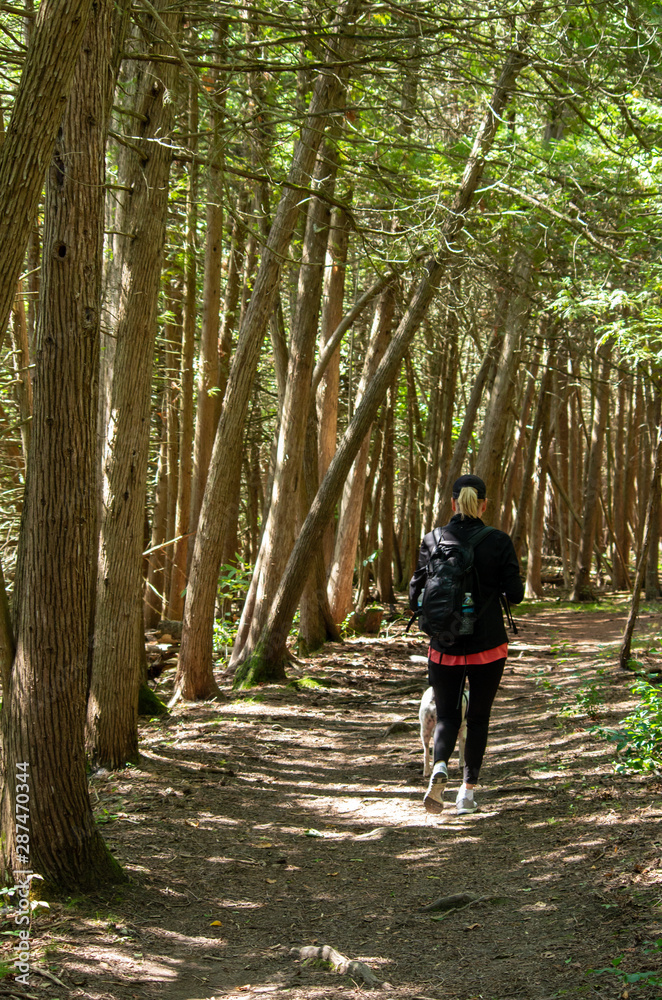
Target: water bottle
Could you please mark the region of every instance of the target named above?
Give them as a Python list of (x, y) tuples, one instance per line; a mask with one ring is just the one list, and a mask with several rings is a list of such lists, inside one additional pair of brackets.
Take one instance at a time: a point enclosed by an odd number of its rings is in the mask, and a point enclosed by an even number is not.
[(471, 592), (465, 592), (461, 609), (461, 617), (459, 631), (459, 635), (472, 635), (474, 630), (475, 615), (474, 602)]

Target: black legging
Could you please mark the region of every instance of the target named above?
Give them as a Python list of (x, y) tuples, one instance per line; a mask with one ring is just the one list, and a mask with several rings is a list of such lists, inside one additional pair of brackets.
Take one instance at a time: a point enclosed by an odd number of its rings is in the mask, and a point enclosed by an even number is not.
[(437, 723), (434, 734), (434, 762), (441, 760), (447, 763), (454, 749), (461, 723), (461, 695), (464, 677), (468, 678), (470, 695), (467, 716), (467, 736), (465, 749), (464, 782), (476, 785), (486, 746), (491, 708), (503, 674), (505, 658), (487, 663), (449, 666), (428, 661), (428, 679), (434, 690), (437, 718)]

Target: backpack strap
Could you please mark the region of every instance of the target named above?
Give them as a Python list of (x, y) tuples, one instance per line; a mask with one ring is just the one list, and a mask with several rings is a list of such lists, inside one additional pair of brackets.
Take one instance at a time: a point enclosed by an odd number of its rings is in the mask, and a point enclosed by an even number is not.
[(491, 533), (496, 530), (493, 526), (484, 525), (466, 540), (474, 549)]

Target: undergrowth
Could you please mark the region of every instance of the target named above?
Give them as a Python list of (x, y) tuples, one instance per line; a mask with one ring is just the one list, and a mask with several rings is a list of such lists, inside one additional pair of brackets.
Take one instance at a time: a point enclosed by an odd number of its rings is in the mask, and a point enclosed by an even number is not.
[(629, 715), (624, 718), (618, 728), (594, 727), (592, 733), (614, 743), (619, 758), (614, 769), (619, 773), (650, 773), (662, 771), (662, 690), (641, 677), (632, 687), (632, 691), (639, 700), (637, 707)]

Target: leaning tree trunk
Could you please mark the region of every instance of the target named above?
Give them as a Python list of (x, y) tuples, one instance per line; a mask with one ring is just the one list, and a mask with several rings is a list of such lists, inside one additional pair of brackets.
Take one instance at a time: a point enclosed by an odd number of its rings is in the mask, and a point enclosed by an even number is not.
[[(178, 670), (175, 682), (175, 694), (188, 698), (205, 698), (216, 690), (212, 669), (212, 629), (219, 567), (228, 525), (228, 503), (231, 472), (241, 461), (244, 425), (260, 349), (273, 308), (283, 261), (299, 215), (300, 188), (308, 185), (325, 129), (331, 124), (338, 97), (345, 86), (334, 69), (320, 71), (289, 173), (263, 254), (251, 297), (241, 325), (238, 344), (227, 386), (199, 519), (188, 586)], [(342, 35), (343, 25), (352, 24), (360, 6), (360, 0), (349, 0), (338, 14), (338, 33), (329, 39), (329, 58), (331, 62), (347, 57), (353, 39)]]
[[(176, 75), (174, 66), (157, 60), (147, 63), (139, 78), (132, 148), (127, 149), (123, 177), (128, 193), (121, 214), (123, 283), (116, 329), (116, 349), (111, 401), (111, 420), (107, 435), (104, 458), (104, 508), (100, 544), (94, 652), (87, 721), (87, 747), (93, 760), (106, 767), (117, 768), (138, 758), (137, 709), (144, 641), (142, 615), (144, 520), (149, 441), (151, 380), (156, 328), (156, 315), (165, 232), (171, 148), (162, 138), (169, 133), (171, 108), (169, 96)], [(178, 31), (179, 14), (168, 13), (162, 4), (162, 18), (172, 32)], [(160, 26), (152, 21), (152, 27), (158, 37)], [(158, 56), (163, 47), (159, 45), (154, 53)]]
[(637, 564), (630, 609), (620, 649), (619, 660), (621, 669), (631, 669), (632, 665), (630, 657), (631, 644), (639, 608), (641, 590), (645, 580), (648, 552), (652, 536), (653, 518), (655, 511), (655, 497), (660, 487), (660, 476), (662, 472), (662, 429), (658, 425), (651, 487), (646, 511), (646, 515), (641, 548)]
[(596, 400), (583, 502), (582, 525), (571, 602), (589, 601), (592, 597), (590, 586), (590, 571), (596, 532), (605, 434), (609, 405), (609, 380), (611, 347), (609, 342), (598, 351), (601, 361), (598, 377)]
[(286, 643), (293, 616), (307, 576), (311, 551), (319, 542), (323, 527), (332, 514), (351, 466), (437, 289), (453, 253), (454, 246), (465, 223), (465, 219), (484, 168), (485, 158), (491, 147), (516, 80), (525, 63), (526, 35), (522, 35), (507, 57), (463, 174), (461, 183), (442, 231), (442, 239), (437, 253), (426, 265), (426, 274), (420, 281), (371, 383), (358, 406), (322, 483), (290, 557), (267, 622), (253, 657), (243, 665), (241, 675), (235, 676), (234, 686), (248, 687), (280, 674), (286, 653)]
[[(88, 794), (84, 741), (89, 642), (95, 579), (97, 518), (96, 457), (103, 231), (104, 153), (113, 84), (111, 55), (114, 3), (96, 3), (87, 30), (47, 183), (43, 265), (37, 339), (33, 427), (15, 591), (16, 658), (4, 693), (3, 726), (5, 780), (2, 800), (3, 862), (6, 872), (28, 867), (57, 887), (91, 889), (124, 879), (122, 871), (104, 844), (95, 823)], [(29, 827), (29, 854), (15, 839), (17, 822)]]

